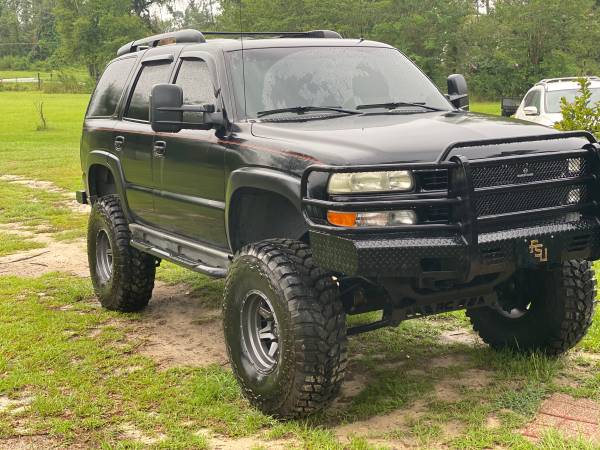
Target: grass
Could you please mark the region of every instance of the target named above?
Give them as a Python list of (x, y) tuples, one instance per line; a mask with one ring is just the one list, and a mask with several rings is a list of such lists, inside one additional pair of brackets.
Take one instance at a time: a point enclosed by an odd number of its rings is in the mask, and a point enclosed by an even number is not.
[(59, 73), (62, 72), (67, 74), (76, 76), (79, 80), (85, 80), (89, 76), (85, 68), (67, 68), (60, 71), (29, 70), (0, 70), (0, 79), (29, 78), (37, 78), (39, 73), (40, 78), (44, 80), (49, 79), (56, 79)]
[(35, 241), (31, 239), (24, 238), (23, 236), (5, 232), (0, 233), (0, 257), (8, 255), (14, 253), (44, 247), (44, 244)]
[[(49, 274), (36, 279), (0, 276), (0, 398), (16, 402), (6, 409), (0, 408), (0, 439), (22, 435), (47, 435), (64, 447), (79, 445), (108, 448), (206, 448), (213, 445), (212, 432), (241, 447), (236, 438), (250, 437), (257, 447), (269, 448), (275, 439), (285, 439), (306, 449), (366, 449), (407, 442), (416, 447), (482, 448), (487, 447), (535, 448), (518, 432), (533, 416), (543, 399), (556, 391), (600, 401), (600, 364), (583, 353), (556, 360), (537, 354), (523, 356), (440, 340), (443, 333), (469, 326), (462, 312), (406, 322), (396, 329), (384, 329), (350, 339), (349, 383), (362, 380), (365, 389), (328, 411), (304, 421), (279, 422), (254, 410), (243, 398), (230, 370), (220, 366), (163, 368), (137, 351), (142, 343), (133, 332), (144, 314), (120, 315), (97, 308), (88, 280), (60, 274)], [(0, 92), (0, 112), (5, 119), (0, 125), (0, 172), (51, 181), (70, 191), (80, 187), (78, 143), (87, 95), (42, 95), (50, 126), (48, 131), (38, 132), (33, 103), (41, 93)], [(85, 230), (86, 215), (74, 213), (65, 206), (63, 195), (0, 180), (0, 223), (19, 223), (30, 230), (52, 232), (56, 238), (81, 237)], [(159, 281), (179, 286), (208, 307), (219, 308), (223, 284), (164, 262), (158, 272)], [(360, 421), (388, 413), (393, 417), (388, 426), (352, 433), (347, 442), (341, 443), (336, 435), (345, 424), (352, 429)], [(550, 432), (539, 443), (540, 448), (591, 448), (589, 441), (568, 439)], [(38, 244), (9, 233), (0, 234), (0, 256)], [(600, 354), (600, 315), (578, 349)], [(499, 103), (472, 103), (472, 111), (499, 113)], [(496, 418), (497, 426), (488, 426), (489, 418)], [(353, 324), (366, 318), (350, 318)]]
[(0, 223), (8, 224), (17, 223), (26, 228), (31, 230), (55, 233), (66, 233), (69, 238), (84, 236), (87, 215), (74, 212), (64, 206), (65, 197), (60, 193), (31, 188), (18, 184), (0, 180)]
[[(70, 191), (81, 188), (81, 172), (79, 160), (79, 143), (84, 113), (89, 97), (84, 94), (43, 94), (39, 92), (0, 92), (0, 134), (2, 138), (0, 145), (0, 174), (14, 174), (36, 179), (53, 181), (59, 186)], [(39, 101), (44, 101), (44, 110), (48, 123), (48, 130), (36, 131), (39, 124), (35, 104)]]
[(470, 106), (470, 111), (472, 112), (481, 113), (499, 116), (501, 115), (501, 106), (500, 101), (491, 102), (475, 101), (471, 101)]
[[(205, 448), (211, 444), (210, 438), (197, 433), (206, 428), (231, 440), (252, 435), (268, 449), (270, 440), (284, 438), (307, 448), (343, 448), (334, 435), (335, 427), (406, 408), (405, 423), (374, 435), (355, 435), (344, 448), (371, 448), (367, 438), (389, 439), (409, 439), (420, 447), (445, 445), (455, 448), (473, 448), (505, 446), (534, 447), (517, 432), (531, 418), (545, 396), (560, 389), (552, 381), (570, 365), (563, 359), (553, 360), (538, 354), (527, 356), (493, 352), (489, 349), (440, 343), (436, 321), (426, 320), (407, 322), (395, 329), (384, 329), (351, 340), (351, 373), (361, 373), (368, 381), (365, 388), (348, 403), (305, 421), (278, 422), (252, 409), (243, 398), (230, 371), (219, 366), (201, 368), (181, 367), (162, 370), (151, 360), (135, 352), (139, 342), (129, 333), (139, 320), (139, 314), (118, 314), (99, 309), (93, 299), (89, 281), (55, 273), (35, 279), (0, 277), (0, 333), (4, 348), (0, 355), (0, 397), (11, 399), (21, 406), (0, 410), (0, 438), (13, 436), (24, 429), (30, 434), (48, 434), (63, 445), (79, 443), (94, 447), (140, 446), (139, 435), (150, 448)], [(455, 382), (457, 399), (436, 396), (436, 386)], [(471, 370), (484, 372), (483, 386), (460, 385), (460, 380), (469, 380)], [(582, 385), (598, 381), (597, 367), (582, 379)], [(544, 438), (548, 448), (559, 439), (566, 446), (574, 443), (552, 435)], [(488, 417), (496, 415), (500, 424), (493, 429), (486, 425)], [(458, 433), (448, 433), (448, 425), (458, 424)], [(126, 431), (132, 428), (136, 431), (137, 443)], [(413, 409), (417, 402), (423, 407)]]

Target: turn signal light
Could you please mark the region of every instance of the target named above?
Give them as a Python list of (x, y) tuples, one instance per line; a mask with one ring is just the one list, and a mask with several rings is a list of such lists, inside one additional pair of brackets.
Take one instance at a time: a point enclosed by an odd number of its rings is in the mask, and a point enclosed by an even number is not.
[(327, 217), (328, 221), (333, 225), (344, 227), (352, 227), (356, 226), (356, 220), (357, 214), (353, 212), (347, 212), (327, 211)]

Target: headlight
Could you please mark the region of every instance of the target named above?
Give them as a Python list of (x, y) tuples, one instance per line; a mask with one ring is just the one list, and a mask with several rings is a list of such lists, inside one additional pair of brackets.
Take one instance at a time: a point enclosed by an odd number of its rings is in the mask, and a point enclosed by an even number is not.
[(414, 187), (414, 180), (411, 171), (400, 171), (360, 172), (354, 173), (335, 173), (330, 177), (328, 185), (328, 193), (333, 194), (366, 193), (394, 191), (411, 191)]

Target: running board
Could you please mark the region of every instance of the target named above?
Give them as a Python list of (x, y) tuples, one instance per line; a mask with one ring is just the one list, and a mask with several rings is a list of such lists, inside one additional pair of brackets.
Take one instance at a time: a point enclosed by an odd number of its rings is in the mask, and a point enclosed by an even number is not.
[(128, 226), (132, 234), (131, 245), (141, 251), (166, 260), (200, 273), (217, 278), (226, 277), (231, 255), (221, 250), (199, 244), (165, 232), (137, 224), (132, 224)]

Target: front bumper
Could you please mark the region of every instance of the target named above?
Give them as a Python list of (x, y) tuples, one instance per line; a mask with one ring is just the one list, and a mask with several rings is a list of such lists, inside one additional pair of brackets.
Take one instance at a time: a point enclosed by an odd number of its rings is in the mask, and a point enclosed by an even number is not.
[[(500, 141), (492, 140), (453, 144), (436, 163), (416, 163), (361, 167), (313, 166), (306, 170), (302, 179), (303, 213), (309, 227), (314, 258), (321, 267), (350, 276), (379, 277), (411, 277), (468, 282), (480, 275), (513, 271), (514, 269), (556, 264), (570, 259), (600, 259), (600, 147), (591, 134), (576, 132), (526, 138), (523, 143), (583, 136), (590, 142), (581, 149), (547, 153), (520, 154), (497, 158), (471, 160), (458, 156), (443, 160), (456, 147), (498, 145)], [(325, 197), (320, 190), (310, 190), (311, 176), (318, 172), (322, 182), (323, 175), (338, 172), (357, 172), (364, 170), (443, 170), (448, 172), (448, 184), (446, 189), (433, 192), (420, 192), (377, 198), (360, 197), (339, 199)], [(448, 209), (448, 220), (389, 228), (343, 228), (330, 226), (324, 219), (326, 210), (349, 211), (371, 211), (413, 208), (437, 208), (441, 206)], [(578, 170), (572, 172), (572, 161), (578, 161)]]
[(438, 280), (469, 281), (480, 275), (512, 271), (518, 268), (531, 268), (553, 264), (572, 259), (585, 259), (592, 260), (600, 258), (600, 224), (596, 218), (581, 218), (572, 222), (551, 221), (537, 225), (479, 234), (477, 246), (471, 246), (461, 235), (427, 236), (417, 234), (384, 238), (339, 236), (317, 231), (310, 231), (310, 237), (313, 256), (318, 265), (326, 269), (352, 276), (377, 277), (409, 277)]

